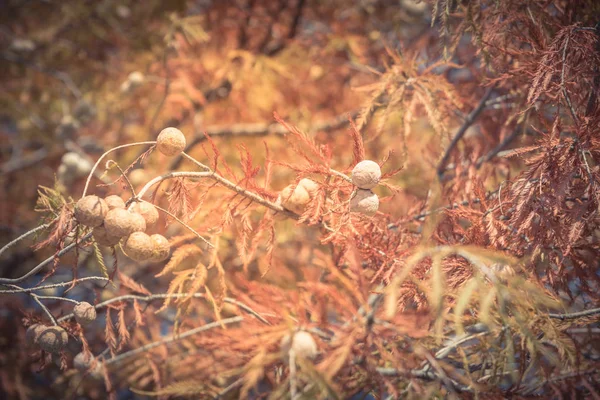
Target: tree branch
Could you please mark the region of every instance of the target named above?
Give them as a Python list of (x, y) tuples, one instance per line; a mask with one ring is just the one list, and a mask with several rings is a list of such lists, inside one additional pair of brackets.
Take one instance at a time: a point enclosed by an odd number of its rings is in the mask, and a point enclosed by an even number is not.
[(556, 314), (552, 313), (548, 314), (549, 317), (553, 319), (565, 320), (574, 319), (591, 316), (595, 315), (600, 314), (600, 308), (594, 308), (596, 309), (591, 309), (578, 312), (561, 314)]
[[(136, 300), (140, 301), (149, 302), (159, 299), (176, 298), (184, 298), (190, 295), (189, 293), (172, 293), (174, 294), (165, 293), (163, 294), (154, 294), (146, 296), (138, 295), (124, 295), (113, 298), (97, 304), (93, 307), (97, 310), (116, 302), (127, 301), (132, 301)], [(227, 303), (235, 305), (247, 312), (249, 314), (253, 315), (263, 323), (267, 325), (271, 325), (268, 321), (257, 312), (245, 304), (233, 298), (226, 297), (223, 301)], [(74, 317), (74, 313), (70, 313), (58, 319), (58, 322), (68, 320)], [(206, 299), (206, 295), (203, 293), (193, 293), (191, 297)]]
[(18, 278), (11, 279), (9, 278), (0, 278), (0, 284), (12, 284), (22, 282), (36, 273), (44, 267), (54, 261), (55, 258), (60, 257), (65, 254), (74, 249), (75, 247), (92, 237), (92, 233), (89, 233), (84, 236), (77, 242), (74, 242), (67, 246), (57, 253), (49, 257), (45, 260), (40, 263), (26, 274)]
[[(81, 282), (91, 280), (108, 281), (109, 279), (105, 277), (94, 276), (90, 276), (70, 281), (33, 287), (29, 288), (21, 288), (10, 290), (0, 290), (0, 294), (7, 294), (28, 293), (43, 290), (51, 289), (60, 287), (71, 286)], [(7, 284), (0, 284), (3, 285), (10, 286)]]
[(0, 256), (6, 251), (20, 241), (35, 233), (40, 231), (49, 227), (55, 222), (57, 221), (57, 218), (52, 221), (48, 223), (44, 224), (43, 224), (24, 233), (15, 239), (3, 246), (0, 250)]
[(240, 322), (245, 318), (237, 316), (239, 317), (233, 317), (210, 323), (187, 331), (181, 334), (170, 336), (162, 340), (150, 343), (141, 347), (118, 355), (105, 361), (106, 365), (114, 364), (136, 355), (143, 353), (162, 345), (166, 345), (186, 338), (201, 332), (207, 331), (211, 329), (221, 327), (222, 324), (231, 324)]
[[(217, 125), (208, 127), (204, 130), (205, 134), (197, 132), (186, 148), (186, 152), (189, 153), (196, 146), (206, 141), (206, 134), (212, 138), (217, 137), (258, 137), (274, 135), (283, 137), (287, 135), (287, 130), (279, 124), (275, 123), (248, 123), (246, 124), (238, 124), (222, 126)], [(352, 112), (341, 114), (329, 120), (318, 122), (309, 130), (312, 132), (327, 132), (337, 130), (349, 124), (349, 118), (355, 118), (358, 114), (357, 110)], [(175, 158), (170, 166), (171, 170), (178, 168), (183, 160), (183, 154)]]
[(450, 157), (453, 150), (466, 132), (469, 127), (473, 124), (481, 112), (484, 110), (486, 102), (491, 94), (495, 86), (492, 86), (487, 89), (476, 108), (467, 116), (463, 124), (456, 133), (445, 153), (442, 158), (437, 167), (437, 172), (438, 178), (441, 182), (445, 170), (445, 167)]

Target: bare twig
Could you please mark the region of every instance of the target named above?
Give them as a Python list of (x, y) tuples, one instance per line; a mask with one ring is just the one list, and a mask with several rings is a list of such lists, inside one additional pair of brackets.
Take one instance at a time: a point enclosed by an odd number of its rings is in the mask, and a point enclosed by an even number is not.
[(151, 204), (157, 209), (162, 212), (166, 214), (175, 220), (184, 227), (195, 235), (211, 248), (214, 248), (214, 246), (209, 240), (205, 238), (201, 235), (194, 229), (179, 218), (175, 215), (167, 210), (155, 204), (143, 200), (140, 201), (145, 202)]
[(164, 180), (181, 177), (198, 178), (208, 178), (213, 174), (210, 172), (195, 172), (179, 171), (174, 172), (170, 172), (154, 178), (145, 184), (143, 188), (139, 191), (137, 195), (137, 199), (141, 199), (151, 187), (160, 182)]
[(49, 318), (53, 325), (58, 326), (58, 322), (46, 306), (40, 301), (39, 296), (33, 293), (29, 293), (30, 295), (38, 305), (39, 305)]
[[(438, 380), (442, 379), (437, 374), (432, 371), (425, 371), (421, 369), (417, 370), (412, 370), (402, 371), (392, 368), (385, 368), (379, 367), (375, 369), (380, 375), (390, 377), (394, 377), (405, 376), (429, 381)], [(465, 385), (459, 384), (458, 382), (450, 381), (452, 389), (462, 392), (473, 392), (473, 389)]]
[[(201, 133), (197, 133), (187, 146), (186, 151), (188, 153), (196, 146), (206, 141), (206, 134), (212, 138), (217, 137), (258, 137), (274, 135), (283, 137), (288, 134), (287, 130), (279, 124), (275, 123), (249, 123), (247, 124), (239, 124), (223, 126), (209, 126), (203, 131), (207, 134)], [(336, 130), (346, 126), (349, 122), (349, 118), (355, 118), (358, 113), (355, 111), (349, 113), (345, 113), (328, 120), (315, 123), (310, 130), (312, 132), (327, 132)], [(178, 168), (182, 161), (183, 155), (175, 157), (169, 169), (174, 169)]]
[[(165, 293), (163, 294), (154, 294), (146, 296), (138, 295), (124, 295), (116, 297), (97, 304), (94, 307), (98, 310), (116, 302), (139, 300), (138, 301), (150, 302), (157, 299), (178, 298), (184, 298), (190, 295), (189, 293)], [(254, 316), (263, 323), (267, 325), (271, 325), (268, 321), (257, 312), (245, 304), (233, 298), (225, 297), (223, 301), (237, 306), (249, 314)], [(75, 314), (71, 313), (58, 319), (58, 322), (60, 322), (73, 318)], [(206, 299), (206, 295), (203, 293), (193, 293), (191, 296), (195, 298), (201, 298)]]
[(350, 183), (352, 183), (352, 179), (348, 176), (347, 175), (333, 169), (331, 169), (328, 171), (332, 174), (337, 176)]
[(52, 300), (61, 301), (65, 301), (70, 302), (75, 304), (79, 304), (80, 302), (73, 299), (68, 298), (64, 297), (54, 296), (48, 296), (36, 295), (36, 298), (41, 299)]
[(107, 164), (107, 168), (110, 168), (109, 165), (113, 165), (119, 170), (120, 174), (119, 178), (111, 182), (108, 182), (99, 186), (110, 186), (116, 183), (122, 179), (124, 179), (127, 184), (128, 188), (131, 192), (131, 196), (134, 197), (136, 196), (135, 190), (129, 179), (126, 174), (116, 161), (112, 160), (108, 160), (106, 166)]
[(552, 313), (548, 314), (549, 317), (555, 319), (564, 320), (575, 319), (579, 318), (592, 316), (595, 315), (600, 314), (600, 308), (594, 308), (596, 309), (591, 309), (578, 312), (561, 314), (556, 314)]
[(223, 397), (236, 388), (241, 385), (244, 381), (242, 378), (239, 378), (225, 388), (217, 395), (217, 399), (223, 398)]
[(173, 335), (159, 341), (156, 341), (130, 351), (125, 352), (105, 361), (107, 365), (118, 363), (126, 359), (145, 352), (162, 345), (166, 345), (186, 338), (201, 332), (207, 331), (214, 328), (218, 328), (224, 325), (236, 323), (243, 321), (243, 317), (238, 316), (224, 319), (220, 321), (216, 321), (187, 331), (178, 335)]
[(84, 236), (77, 242), (74, 242), (64, 248), (56, 254), (49, 257), (45, 260), (40, 263), (26, 274), (18, 278), (11, 279), (9, 278), (0, 278), (0, 284), (12, 284), (21, 282), (32, 276), (44, 267), (49, 264), (53, 262), (55, 258), (60, 257), (65, 254), (76, 248), (76, 247), (90, 238), (93, 234), (89, 233)]
[(210, 172), (207, 176), (233, 191), (258, 203), (275, 211), (280, 212), (293, 219), (298, 219), (299, 216), (270, 201), (265, 199), (259, 195), (244, 188), (230, 181), (213, 171), (205, 165), (199, 162), (192, 157), (185, 153), (182, 153), (184, 157), (191, 161), (201, 168), (205, 169), (205, 172)]
[[(103, 281), (108, 281), (109, 279), (105, 277), (94, 276), (90, 276), (70, 281), (51, 284), (39, 286), (28, 288), (18, 288), (10, 290), (0, 290), (0, 294), (9, 294), (26, 293), (56, 288), (61, 287), (72, 286), (79, 283), (92, 280)], [(2, 284), (8, 286), (10, 285)]]
[(437, 167), (437, 174), (440, 182), (442, 178), (445, 171), (445, 167), (448, 161), (453, 150), (456, 146), (467, 130), (475, 121), (479, 115), (485, 108), (485, 104), (487, 100), (493, 91), (494, 87), (492, 86), (487, 89), (476, 108), (467, 116), (463, 124), (456, 133), (442, 158)]
[(520, 126), (516, 126), (510, 135), (509, 135), (493, 149), (488, 153), (476, 162), (475, 168), (478, 169), (485, 163), (486, 163), (498, 155), (502, 151), (516, 138), (526, 129), (520, 129)]
[(22, 240), (33, 234), (34, 234), (51, 226), (58, 219), (56, 219), (48, 223), (44, 224), (43, 224), (24, 233), (10, 242), (3, 246), (0, 250), (0, 256), (6, 251), (16, 244), (17, 243)]
[(104, 158), (104, 157), (113, 152), (121, 149), (141, 145), (154, 145), (157, 143), (154, 141), (148, 141), (144, 142), (139, 142), (126, 144), (115, 147), (107, 151), (101, 155), (92, 168), (88, 176), (83, 192), (82, 197), (85, 197), (92, 177), (95, 171), (100, 163)]

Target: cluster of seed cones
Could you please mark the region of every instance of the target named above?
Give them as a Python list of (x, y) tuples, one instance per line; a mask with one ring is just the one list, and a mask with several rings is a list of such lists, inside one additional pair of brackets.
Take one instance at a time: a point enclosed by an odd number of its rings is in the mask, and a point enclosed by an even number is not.
[[(378, 185), (381, 178), (381, 170), (379, 166), (376, 162), (369, 160), (365, 160), (358, 163), (353, 169), (351, 178), (352, 182), (357, 188), (350, 200), (350, 211), (368, 216), (375, 215), (379, 207), (379, 199), (377, 195), (370, 190)], [(277, 204), (279, 204), (284, 208), (297, 214), (302, 214), (309, 203), (315, 199), (319, 189), (319, 184), (308, 178), (305, 178), (299, 181), (297, 185), (291, 184), (284, 188), (281, 192), (277, 200)]]
[(160, 234), (149, 235), (145, 233), (146, 229), (157, 223), (159, 217), (157, 209), (150, 203), (142, 201), (134, 204), (131, 210), (126, 210), (124, 201), (118, 196), (114, 195), (109, 196), (104, 199), (94, 195), (89, 195), (80, 199), (75, 206), (74, 217), (82, 225), (93, 228), (92, 234), (94, 239), (98, 244), (106, 246), (115, 246), (121, 242), (124, 251), (127, 256), (136, 261), (148, 261), (157, 262), (165, 260), (169, 256), (170, 248), (168, 240)]

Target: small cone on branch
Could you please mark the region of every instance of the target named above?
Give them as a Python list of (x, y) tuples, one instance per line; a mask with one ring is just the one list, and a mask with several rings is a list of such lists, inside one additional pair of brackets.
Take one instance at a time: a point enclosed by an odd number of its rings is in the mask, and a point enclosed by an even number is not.
[(371, 189), (378, 185), (381, 178), (381, 170), (379, 166), (376, 162), (369, 160), (363, 160), (356, 165), (352, 171), (352, 183), (356, 186), (361, 189)]
[(170, 157), (175, 156), (183, 152), (186, 146), (186, 140), (184, 134), (178, 129), (173, 127), (169, 127), (162, 130), (159, 134), (157, 138), (157, 147), (158, 151), (165, 155)]
[(96, 308), (89, 303), (85, 302), (81, 302), (75, 306), (73, 311), (74, 313), (75, 319), (79, 324), (83, 325), (87, 325), (94, 321), (97, 316)]
[(281, 204), (284, 208), (293, 212), (297, 214), (302, 214), (306, 206), (310, 201), (310, 196), (307, 190), (302, 186), (298, 185), (294, 187), (294, 185), (290, 185), (283, 189), (280, 195), (281, 197)]
[(168, 240), (163, 236), (159, 234), (154, 234), (150, 236), (153, 246), (153, 250), (152, 255), (149, 260), (153, 262), (158, 262), (163, 261), (169, 257), (170, 251), (170, 245)]
[(123, 237), (128, 236), (135, 232), (140, 232), (146, 229), (144, 217), (136, 213), (130, 212), (124, 209), (117, 209), (119, 208), (108, 211), (104, 220), (104, 226), (108, 235), (115, 237)]
[(80, 199), (76, 204), (74, 211), (74, 216), (77, 221), (83, 225), (90, 227), (96, 227), (102, 224), (108, 211), (108, 207), (104, 200), (94, 195), (89, 195)]
[(120, 237), (110, 235), (108, 233), (103, 225), (94, 228), (92, 234), (95, 241), (100, 245), (105, 246), (112, 247), (118, 244), (121, 239)]
[(294, 333), (292, 337), (288, 334), (283, 337), (280, 344), (281, 351), (287, 355), (291, 348), (293, 349), (296, 355), (306, 359), (314, 359), (318, 353), (318, 348), (316, 343), (311, 334), (305, 331), (299, 331)]
[(53, 326), (47, 327), (40, 333), (37, 342), (41, 349), (47, 352), (52, 353), (56, 353), (61, 351), (67, 346), (68, 342), (68, 335), (66, 331), (61, 327), (57, 326)]
[(300, 186), (304, 188), (308, 193), (311, 199), (313, 199), (316, 195), (319, 189), (319, 184), (312, 180), (308, 178), (304, 178), (299, 181), (298, 186)]
[(133, 205), (132, 211), (141, 215), (145, 219), (145, 224), (147, 228), (153, 226), (157, 222), (159, 218), (159, 214), (156, 208), (153, 204), (146, 202), (139, 202)]
[(116, 195), (112, 195), (108, 196), (104, 199), (107, 205), (109, 210), (116, 209), (114, 208), (124, 209), (125, 207), (125, 203), (122, 198)]
[(73, 359), (73, 367), (80, 371), (84, 371), (88, 369), (91, 365), (93, 358), (90, 353), (79, 352)]
[(92, 368), (90, 376), (95, 379), (102, 379), (103, 375), (101, 363), (95, 360), (95, 359), (91, 353), (80, 352), (74, 357), (73, 362), (73, 367), (81, 372), (86, 372)]
[(350, 201), (350, 211), (360, 213), (367, 216), (371, 216), (375, 215), (379, 207), (379, 200), (376, 194), (369, 190), (358, 189), (355, 194)]
[(36, 323), (32, 325), (27, 329), (26, 334), (26, 343), (30, 346), (37, 344), (38, 339), (42, 331), (44, 331), (47, 327), (41, 324)]
[(151, 238), (146, 233), (142, 232), (134, 232), (125, 240), (124, 245), (124, 250), (127, 256), (132, 259), (136, 261), (147, 261), (152, 257), (154, 248), (153, 242)]

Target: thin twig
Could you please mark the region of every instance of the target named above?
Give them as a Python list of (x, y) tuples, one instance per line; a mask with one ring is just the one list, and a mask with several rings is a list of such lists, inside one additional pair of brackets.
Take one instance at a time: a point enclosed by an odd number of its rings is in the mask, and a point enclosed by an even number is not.
[(209, 240), (205, 238), (201, 235), (194, 229), (179, 218), (175, 215), (167, 210), (157, 205), (152, 203), (145, 200), (139, 200), (146, 203), (151, 204), (157, 209), (162, 212), (166, 214), (175, 220), (184, 227), (195, 235), (211, 248), (215, 247)]
[[(95, 276), (91, 276), (70, 281), (51, 284), (39, 286), (28, 288), (21, 288), (10, 290), (0, 290), (0, 294), (7, 294), (28, 293), (43, 290), (51, 289), (55, 288), (68, 286), (72, 286), (78, 283), (91, 280), (108, 281), (109, 279), (105, 277)], [(0, 285), (5, 285), (4, 283)]]
[(55, 258), (60, 257), (65, 254), (72, 250), (82, 243), (91, 238), (92, 234), (91, 232), (81, 238), (78, 242), (74, 242), (64, 248), (56, 254), (49, 257), (45, 260), (40, 263), (26, 274), (18, 278), (11, 279), (9, 278), (0, 278), (0, 284), (11, 284), (18, 283), (25, 280), (33, 275), (47, 265), (53, 262)]
[(492, 86), (487, 89), (482, 98), (477, 106), (466, 118), (463, 124), (456, 133), (449, 146), (446, 150), (444, 155), (438, 165), (437, 170), (437, 174), (440, 182), (442, 178), (445, 171), (445, 167), (450, 157), (453, 150), (456, 146), (467, 130), (475, 121), (479, 114), (484, 110), (486, 102), (495, 87)]
[[(259, 137), (272, 135), (283, 137), (289, 133), (282, 125), (275, 123), (249, 123), (245, 124), (238, 124), (222, 126), (210, 126), (203, 130), (204, 133), (197, 133), (187, 146), (186, 151), (188, 153), (196, 146), (206, 141), (207, 134), (210, 138), (219, 137)], [(316, 122), (309, 131), (312, 132), (327, 132), (337, 130), (349, 124), (349, 117), (353, 119), (359, 114), (356, 110), (352, 112), (341, 114), (329, 120)], [(183, 160), (183, 154), (174, 159), (170, 166), (171, 170), (178, 168)]]
[(577, 123), (579, 122), (571, 101), (565, 86), (565, 80), (566, 60), (566, 56), (568, 45), (571, 37), (567, 35), (567, 36), (563, 50), (562, 59), (561, 83), (561, 89), (566, 102), (568, 106), (574, 122)]
[(216, 398), (218, 399), (222, 398), (227, 394), (242, 384), (245, 381), (241, 378), (239, 378), (225, 388), (218, 394)]
[(122, 179), (124, 179), (125, 180), (130, 191), (132, 197), (136, 197), (135, 189), (134, 188), (126, 174), (116, 161), (112, 160), (108, 160), (106, 165), (108, 169), (109, 167), (110, 169), (110, 165), (113, 165), (119, 170), (120, 174), (119, 178), (111, 182), (106, 183), (99, 186), (109, 186), (113, 185)]
[(220, 183), (231, 190), (258, 203), (275, 211), (280, 212), (293, 219), (299, 219), (299, 216), (270, 201), (265, 199), (259, 195), (244, 188), (226, 179), (210, 169), (210, 168), (199, 162), (192, 157), (185, 153), (182, 153), (184, 157), (191, 161), (195, 164), (204, 169), (210, 171), (208, 177)]
[(594, 308), (596, 309), (591, 309), (578, 312), (561, 314), (556, 314), (552, 313), (548, 314), (549, 317), (554, 319), (565, 320), (574, 319), (591, 316), (598, 314), (600, 314), (600, 308)]
[(141, 200), (142, 198), (151, 187), (160, 182), (164, 180), (182, 177), (197, 178), (208, 178), (213, 174), (210, 172), (197, 172), (179, 171), (174, 172), (170, 172), (154, 178), (145, 184), (143, 188), (137, 194), (136, 198)]
[[(387, 368), (379, 367), (375, 369), (380, 375), (390, 377), (394, 377), (405, 376), (431, 381), (440, 379), (440, 377), (432, 371), (416, 370), (401, 371), (393, 368)], [(458, 390), (462, 392), (473, 392), (473, 389), (467, 386), (451, 381), (453, 389)]]
[(331, 169), (328, 171), (332, 174), (337, 176), (350, 183), (352, 183), (352, 179), (350, 177), (343, 173), (333, 169)]
[(65, 301), (70, 302), (75, 304), (79, 304), (80, 302), (73, 299), (68, 298), (64, 297), (54, 296), (50, 296), (34, 295), (39, 299), (43, 299), (61, 301)]
[(478, 169), (485, 163), (486, 163), (498, 155), (502, 151), (517, 137), (525, 130), (518, 129), (521, 127), (517, 125), (511, 134), (504, 138), (502, 142), (498, 143), (498, 145), (488, 153), (477, 161), (474, 168)]
[(53, 325), (58, 326), (58, 322), (46, 306), (39, 300), (39, 296), (33, 293), (29, 293), (30, 295), (38, 305), (39, 305), (49, 318), (53, 324)]
[[(132, 301), (136, 300), (140, 301), (149, 302), (159, 299), (176, 298), (184, 298), (190, 296), (188, 293), (166, 293), (162, 294), (154, 294), (146, 296), (138, 295), (126, 295), (118, 296), (95, 305), (94, 308), (98, 310), (116, 302), (127, 301)], [(227, 297), (223, 299), (224, 302), (238, 306), (249, 314), (254, 316), (263, 323), (267, 325), (271, 325), (268, 321), (257, 312), (245, 304), (233, 298)], [(58, 322), (68, 320), (74, 317), (73, 312), (58, 319)], [(203, 293), (195, 293), (190, 295), (195, 298), (202, 298), (206, 299), (206, 295)]]
[(207, 331), (214, 328), (218, 328), (225, 324), (231, 324), (243, 321), (244, 317), (237, 316), (210, 323), (187, 331), (178, 335), (173, 335), (161, 340), (153, 342), (143, 346), (118, 355), (105, 361), (106, 365), (114, 364), (136, 355), (146, 352), (154, 348), (172, 343), (186, 338), (201, 332)]
[(56, 222), (58, 218), (57, 218), (52, 221), (48, 223), (44, 224), (43, 224), (24, 233), (10, 242), (3, 246), (0, 250), (0, 256), (14, 245), (20, 241), (26, 238), (31, 235), (49, 227), (55, 222)]
[(113, 152), (121, 149), (141, 145), (154, 145), (157, 143), (154, 141), (147, 141), (143, 142), (138, 142), (121, 145), (113, 148), (107, 151), (101, 155), (92, 168), (88, 176), (83, 192), (82, 197), (85, 197), (92, 177), (95, 171), (100, 163), (104, 158), (104, 157)]

